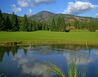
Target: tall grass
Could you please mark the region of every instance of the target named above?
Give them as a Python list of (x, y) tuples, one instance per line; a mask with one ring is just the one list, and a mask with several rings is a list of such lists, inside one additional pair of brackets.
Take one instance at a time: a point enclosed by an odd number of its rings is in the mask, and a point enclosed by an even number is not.
[(84, 72), (82, 71), (81, 73), (81, 69), (79, 72), (78, 65), (77, 64), (73, 62), (69, 64), (67, 64), (67, 70), (66, 68), (67, 72), (67, 75), (65, 75), (64, 71), (60, 69), (61, 68), (56, 65), (50, 62), (46, 63), (46, 64), (49, 68), (49, 70), (55, 73), (60, 77), (67, 77), (68, 74), (68, 77), (80, 77), (78, 76), (82, 77), (86, 77), (86, 71)]
[(78, 77), (78, 69), (77, 65), (73, 63), (74, 64), (68, 64), (68, 77)]
[(60, 77), (66, 77), (64, 73), (59, 67), (54, 64), (50, 63), (46, 63), (46, 64), (49, 68), (49, 70), (55, 73)]

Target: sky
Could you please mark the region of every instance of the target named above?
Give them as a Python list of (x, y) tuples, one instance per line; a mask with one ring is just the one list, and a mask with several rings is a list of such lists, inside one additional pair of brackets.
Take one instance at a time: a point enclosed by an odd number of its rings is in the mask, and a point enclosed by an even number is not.
[(98, 0), (0, 0), (0, 10), (1, 8), (2, 12), (9, 13), (16, 12), (14, 13), (20, 16), (23, 16), (25, 14), (29, 15), (33, 15), (39, 12), (44, 11), (49, 11), (55, 13), (71, 14), (81, 16), (97, 17), (98, 17)]

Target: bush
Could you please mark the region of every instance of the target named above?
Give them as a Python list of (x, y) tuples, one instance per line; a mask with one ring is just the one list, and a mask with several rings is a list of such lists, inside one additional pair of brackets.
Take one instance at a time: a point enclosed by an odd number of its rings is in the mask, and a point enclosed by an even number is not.
[(70, 30), (65, 30), (65, 32), (70, 32)]

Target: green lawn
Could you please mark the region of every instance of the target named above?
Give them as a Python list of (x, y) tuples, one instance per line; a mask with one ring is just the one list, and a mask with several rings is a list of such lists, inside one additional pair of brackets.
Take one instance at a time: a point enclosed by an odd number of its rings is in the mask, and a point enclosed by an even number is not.
[(5, 43), (11, 41), (17, 41), (15, 42), (20, 41), (23, 43), (46, 43), (46, 44), (50, 43), (54, 43), (57, 44), (55, 43), (59, 44), (57, 43), (64, 44), (85, 44), (86, 42), (91, 45), (98, 45), (98, 32), (67, 32), (69, 33), (63, 32), (56, 32), (42, 31), (37, 31), (33, 32), (0, 32), (0, 43)]

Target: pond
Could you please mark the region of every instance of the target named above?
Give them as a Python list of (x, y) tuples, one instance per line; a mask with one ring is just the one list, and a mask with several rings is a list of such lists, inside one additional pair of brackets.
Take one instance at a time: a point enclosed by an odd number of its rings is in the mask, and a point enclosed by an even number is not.
[(29, 45), (31, 46), (20, 46), (4, 47), (0, 47), (0, 77), (98, 77), (98, 49), (93, 47), (88, 47), (76, 46), (72, 47), (74, 46), (57, 45), (37, 45), (33, 46)]

